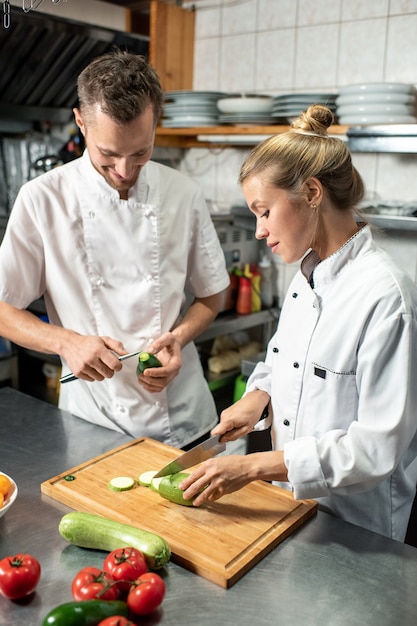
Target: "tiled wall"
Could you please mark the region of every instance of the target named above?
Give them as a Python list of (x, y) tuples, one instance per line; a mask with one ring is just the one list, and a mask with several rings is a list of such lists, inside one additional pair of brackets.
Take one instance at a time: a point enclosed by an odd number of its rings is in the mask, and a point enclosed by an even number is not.
[[(194, 89), (233, 92), (268, 93), (274, 95), (295, 92), (336, 92), (343, 85), (364, 82), (398, 82), (417, 83), (417, 0), (240, 0), (199, 0), (196, 5), (196, 25)], [(194, 149), (187, 152), (181, 167), (202, 184), (207, 198), (214, 200), (221, 209), (243, 199), (236, 181), (240, 165), (246, 153), (246, 148), (213, 150)], [(417, 155), (379, 154), (354, 154), (354, 162), (364, 178), (369, 193), (387, 200), (417, 200)], [(417, 245), (412, 238), (409, 244), (401, 239), (402, 253), (400, 261), (416, 279)], [(294, 268), (281, 268), (280, 291), (286, 290), (287, 276), (294, 274)], [(391, 247), (395, 251), (398, 247), (395, 240)]]

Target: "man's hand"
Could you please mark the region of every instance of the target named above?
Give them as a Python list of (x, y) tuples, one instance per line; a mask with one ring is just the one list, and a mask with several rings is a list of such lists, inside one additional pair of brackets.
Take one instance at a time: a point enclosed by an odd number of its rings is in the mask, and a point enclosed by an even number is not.
[(61, 353), (74, 375), (81, 379), (88, 381), (101, 381), (105, 378), (110, 378), (118, 371), (122, 370), (122, 364), (117, 357), (127, 353), (121, 342), (106, 336), (86, 336), (75, 333), (71, 333)]
[(150, 368), (146, 368), (142, 374), (138, 377), (138, 382), (149, 392), (154, 393), (162, 391), (178, 374), (182, 364), (181, 349), (181, 345), (179, 341), (172, 332), (167, 332), (153, 342), (146, 350), (157, 357), (162, 364), (162, 367)]

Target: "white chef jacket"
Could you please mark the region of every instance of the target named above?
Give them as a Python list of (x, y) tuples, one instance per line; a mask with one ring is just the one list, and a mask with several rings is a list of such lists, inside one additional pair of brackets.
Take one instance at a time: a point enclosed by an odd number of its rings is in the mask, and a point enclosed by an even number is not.
[[(43, 295), (50, 322), (83, 334), (108, 335), (123, 342), (127, 351), (144, 350), (151, 341), (178, 324), (188, 293), (193, 297), (209, 297), (225, 289), (229, 282), (224, 256), (204, 199), (196, 183), (174, 169), (152, 162), (145, 165), (127, 200), (120, 200), (119, 195), (93, 167), (86, 150), (82, 157), (26, 183), (18, 194), (0, 250), (0, 299), (22, 309)], [(124, 361), (122, 370), (109, 379), (94, 383), (78, 380), (61, 386), (59, 406), (89, 421), (135, 437), (147, 436), (181, 447), (209, 431), (217, 422), (215, 403), (205, 380), (196, 347), (191, 342), (182, 351), (183, 364), (179, 375), (160, 393), (150, 394), (137, 383), (135, 358)], [(63, 362), (63, 375), (69, 371)]]
[(417, 480), (417, 287), (406, 274), (399, 270), (385, 253), (376, 246), (369, 226), (365, 226), (342, 247), (314, 268), (312, 287), (301, 270), (309, 263), (307, 257), (290, 285), (283, 305), (277, 330), (269, 343), (265, 363), (259, 363), (248, 381), (247, 392), (257, 388), (267, 391), (271, 397), (273, 417), (274, 449), (284, 450), (289, 482), (279, 486), (292, 488), (296, 499), (315, 498), (320, 507), (350, 522), (402, 541), (405, 536)]

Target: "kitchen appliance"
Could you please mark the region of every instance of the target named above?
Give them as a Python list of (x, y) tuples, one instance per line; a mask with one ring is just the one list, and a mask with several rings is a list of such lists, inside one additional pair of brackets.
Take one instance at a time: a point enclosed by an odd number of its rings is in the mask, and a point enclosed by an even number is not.
[(226, 449), (226, 445), (219, 442), (219, 436), (215, 436), (210, 438), (202, 443), (195, 446), (187, 452), (181, 455), (163, 467), (153, 478), (157, 478), (180, 472), (213, 457), (222, 452)]
[(72, 109), (77, 103), (76, 79), (81, 70), (94, 58), (110, 51), (116, 46), (138, 54), (147, 55), (149, 47), (149, 36), (114, 31), (100, 26), (84, 24), (35, 11), (24, 12), (21, 8), (10, 6), (10, 24), (9, 28), (0, 28), (0, 57), (4, 60), (0, 77), (0, 118), (38, 122), (42, 120), (63, 125), (72, 119)]
[[(230, 587), (258, 562), (301, 525), (307, 522), (317, 512), (317, 502), (310, 500), (294, 500), (292, 493), (263, 481), (254, 481), (237, 492), (226, 495), (218, 501), (199, 507), (181, 506), (165, 499), (152, 489), (139, 485), (129, 491), (115, 492), (108, 489), (108, 482), (117, 475), (130, 476), (137, 479), (143, 472), (161, 467), (178, 456), (180, 450), (149, 438), (144, 437), (129, 442), (41, 483), (42, 493), (76, 510), (93, 513), (161, 535), (169, 543), (172, 553), (172, 560), (179, 565), (225, 588)], [(69, 474), (75, 479), (69, 481), (64, 479)]]

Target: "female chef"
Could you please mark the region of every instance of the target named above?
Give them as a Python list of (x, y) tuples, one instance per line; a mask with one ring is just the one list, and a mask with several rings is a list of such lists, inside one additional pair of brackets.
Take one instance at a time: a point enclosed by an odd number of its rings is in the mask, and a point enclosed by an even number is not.
[(244, 397), (221, 414), (221, 421), (211, 432), (220, 435), (225, 442), (234, 440), (252, 431), (268, 402), (273, 420), (273, 450), (241, 456), (224, 456), (207, 461), (182, 482), (185, 497), (192, 497), (206, 487), (194, 500), (196, 506), (237, 490), (255, 479), (269, 480), (292, 491), (296, 499), (316, 498), (320, 508), (350, 522), (401, 541), (405, 536), (417, 481), (417, 287), (375, 243), (371, 227), (360, 218), (357, 207), (364, 195), (364, 186), (343, 140), (328, 136), (327, 129), (333, 122), (332, 111), (320, 105), (313, 105), (294, 122), (289, 132), (269, 138), (253, 150), (241, 167), (240, 182), (249, 208), (256, 217), (256, 238), (265, 240), (272, 253), (279, 255), (287, 264), (303, 259), (285, 298), (277, 330), (269, 343), (265, 362), (260, 362), (249, 379)]

